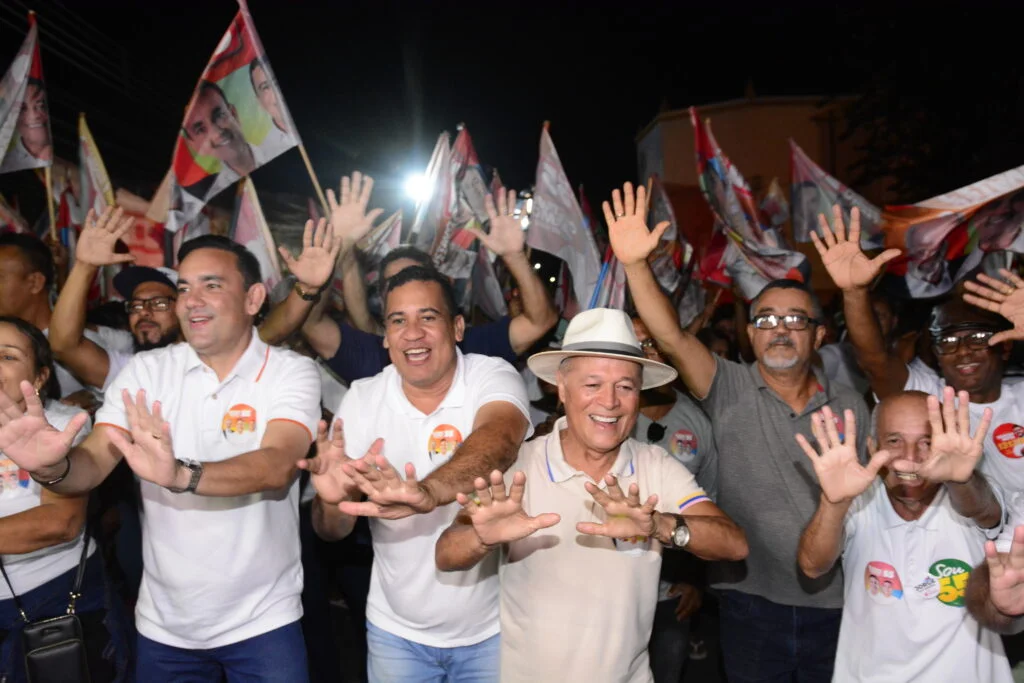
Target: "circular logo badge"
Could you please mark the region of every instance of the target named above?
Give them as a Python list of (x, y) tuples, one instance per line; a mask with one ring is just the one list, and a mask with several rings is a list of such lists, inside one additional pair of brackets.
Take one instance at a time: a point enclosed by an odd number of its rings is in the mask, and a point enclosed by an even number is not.
[(678, 458), (682, 456), (696, 456), (698, 448), (698, 441), (696, 436), (690, 430), (684, 429), (679, 429), (673, 435), (669, 444), (672, 455)]
[(246, 404), (237, 404), (230, 407), (224, 415), (222, 419), (222, 432), (225, 437), (250, 433), (256, 431), (256, 412), (254, 408)]
[(972, 567), (963, 561), (955, 559), (945, 559), (934, 563), (929, 569), (929, 574), (938, 581), (938, 592), (937, 599), (944, 604), (955, 607), (963, 607), (965, 603), (965, 591)]
[(449, 424), (443, 424), (436, 427), (432, 432), (428, 442), (428, 454), (432, 460), (444, 460), (450, 458), (461, 444), (463, 440), (461, 433), (457, 428)]
[(1011, 423), (1004, 423), (995, 428), (992, 433), (992, 438), (995, 445), (1003, 456), (1013, 459), (1018, 459), (1024, 456), (1024, 427)]
[(864, 577), (866, 590), (871, 599), (880, 604), (890, 604), (903, 598), (903, 585), (894, 567), (886, 562), (873, 561), (866, 564)]

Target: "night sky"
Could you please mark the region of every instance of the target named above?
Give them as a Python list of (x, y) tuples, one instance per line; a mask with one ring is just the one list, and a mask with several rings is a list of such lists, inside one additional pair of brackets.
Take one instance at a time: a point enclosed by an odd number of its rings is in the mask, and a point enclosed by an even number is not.
[[(483, 163), (497, 167), (507, 185), (519, 188), (532, 183), (541, 123), (550, 119), (553, 138), (572, 184), (584, 183), (595, 205), (615, 185), (636, 175), (635, 135), (665, 104), (674, 108), (741, 97), (751, 81), (758, 95), (857, 94), (886, 73), (905, 73), (906, 88), (948, 89), (948, 106), (959, 106), (969, 96), (977, 107), (1020, 95), (1017, 84), (986, 83), (988, 61), (1017, 58), (1019, 9), (974, 3), (957, 8), (829, 5), (805, 3), (784, 8), (727, 3), (571, 3), (293, 2), (250, 0), (250, 10), (295, 121), (324, 185), (335, 185), (340, 174), (359, 169), (377, 176), (381, 190), (399, 187), (408, 173), (422, 170), (439, 131), (466, 122)], [(168, 166), (175, 135), (195, 81), (237, 9), (233, 1), (111, 3), (40, 0), (32, 5), (39, 15), (46, 75), (59, 156), (75, 159), (74, 119), (83, 110), (115, 184), (148, 195)], [(311, 194), (298, 152), (293, 151), (253, 174), (260, 189)], [(5, 69), (23, 38), (25, 0), (0, 0), (0, 61)], [(0, 192), (25, 191), (25, 179), (0, 175)]]

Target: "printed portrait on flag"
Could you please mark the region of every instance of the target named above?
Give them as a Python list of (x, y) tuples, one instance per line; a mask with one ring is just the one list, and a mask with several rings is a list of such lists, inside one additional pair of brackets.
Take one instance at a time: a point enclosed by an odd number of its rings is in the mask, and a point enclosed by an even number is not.
[(238, 180), (299, 143), (292, 120), (250, 18), (244, 7), (233, 21), (199, 80), (185, 115), (174, 155), (172, 170), (180, 192), (172, 193), (172, 208), (181, 212), (185, 220), (195, 216), (208, 200)]
[[(50, 166), (53, 162), (53, 148), (48, 107), (34, 16), (30, 16), (30, 32), (26, 42), (3, 82), (5, 100), (8, 95), (8, 88), (12, 91), (10, 101), (0, 105), (0, 111), (10, 108), (6, 116), (15, 117), (12, 134), (4, 152), (0, 173)], [(31, 50), (31, 60), (26, 78), (24, 78), (24, 59)], [(5, 128), (11, 124), (5, 122)]]

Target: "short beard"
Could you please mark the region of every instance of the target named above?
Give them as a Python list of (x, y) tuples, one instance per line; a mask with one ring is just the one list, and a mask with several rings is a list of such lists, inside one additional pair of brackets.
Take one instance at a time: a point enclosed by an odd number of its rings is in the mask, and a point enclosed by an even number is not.
[(135, 353), (147, 351), (166, 347), (178, 341), (179, 335), (179, 330), (170, 330), (154, 342), (141, 342), (133, 335), (133, 348)]
[(800, 358), (797, 356), (787, 359), (770, 359), (766, 354), (759, 362), (767, 368), (777, 370), (786, 370), (791, 369), (800, 364)]

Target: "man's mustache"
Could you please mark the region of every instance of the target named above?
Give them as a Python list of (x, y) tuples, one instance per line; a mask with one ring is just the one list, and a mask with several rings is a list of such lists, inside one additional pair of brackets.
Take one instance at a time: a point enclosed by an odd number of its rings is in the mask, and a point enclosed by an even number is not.
[(795, 346), (792, 340), (788, 337), (778, 337), (770, 342), (769, 347), (780, 346), (786, 346), (791, 347)]

